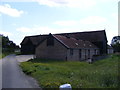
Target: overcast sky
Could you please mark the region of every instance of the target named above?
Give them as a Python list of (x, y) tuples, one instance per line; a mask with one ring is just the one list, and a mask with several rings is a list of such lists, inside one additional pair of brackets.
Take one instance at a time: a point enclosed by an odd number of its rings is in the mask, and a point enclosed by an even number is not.
[(25, 0), (16, 0), (16, 2), (13, 0), (1, 0), (0, 5), (0, 34), (3, 34), (8, 37), (17, 44), (19, 45), (25, 36), (36, 35), (43, 34), (56, 33), (73, 32), (92, 31), (99, 30), (103, 30), (105, 29), (107, 34), (108, 42), (109, 44), (111, 41), (112, 37), (118, 35), (118, 1), (120, 0)]

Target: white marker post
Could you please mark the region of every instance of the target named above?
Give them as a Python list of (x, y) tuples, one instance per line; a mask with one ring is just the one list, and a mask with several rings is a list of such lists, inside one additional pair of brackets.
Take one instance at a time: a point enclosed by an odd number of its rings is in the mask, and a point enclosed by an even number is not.
[(72, 88), (70, 84), (62, 84), (64, 85), (60, 85), (59, 89), (60, 87), (60, 90), (72, 90)]

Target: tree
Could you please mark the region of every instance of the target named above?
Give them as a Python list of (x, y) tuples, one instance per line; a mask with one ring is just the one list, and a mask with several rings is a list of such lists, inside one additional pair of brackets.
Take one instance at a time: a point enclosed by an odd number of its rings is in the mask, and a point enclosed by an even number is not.
[(9, 40), (8, 36), (5, 36), (0, 34), (0, 38), (2, 38), (2, 51), (5, 52), (12, 52), (16, 49), (19, 49), (19, 45), (18, 47), (13, 41)]
[(8, 48), (9, 44), (9, 40), (8, 36), (6, 37), (2, 35), (1, 38), (2, 36), (2, 48)]
[(120, 52), (120, 36), (116, 36), (114, 37), (113, 38), (111, 44), (112, 48), (113, 46), (114, 52)]

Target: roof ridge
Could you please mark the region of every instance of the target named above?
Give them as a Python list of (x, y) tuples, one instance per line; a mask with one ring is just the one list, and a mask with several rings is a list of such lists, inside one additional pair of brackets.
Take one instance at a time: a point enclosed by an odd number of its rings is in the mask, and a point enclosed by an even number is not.
[(43, 34), (45, 35), (39, 35), (27, 36), (24, 37), (33, 37), (44, 36), (48, 36), (48, 34)]
[[(95, 32), (106, 31), (104, 30), (96, 30), (94, 31), (88, 31), (76, 32), (65, 33), (61, 33), (51, 34), (54, 35), (58, 35), (67, 34), (71, 34), (82, 33), (91, 32)], [(26, 36), (24, 37), (33, 37), (42, 36), (46, 36), (50, 34), (41, 34), (39, 35)]]
[(73, 34), (80, 33), (93, 32), (97, 32), (106, 31), (104, 30), (96, 30), (94, 31), (88, 31), (76, 32), (64, 33), (56, 33), (57, 35), (68, 34)]

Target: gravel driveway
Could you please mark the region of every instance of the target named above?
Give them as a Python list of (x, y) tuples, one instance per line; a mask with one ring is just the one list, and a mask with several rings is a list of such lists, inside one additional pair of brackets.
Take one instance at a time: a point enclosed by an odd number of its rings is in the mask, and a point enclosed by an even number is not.
[(34, 57), (34, 55), (17, 55), (16, 58), (18, 62), (24, 62), (30, 60), (28, 59), (33, 59)]

